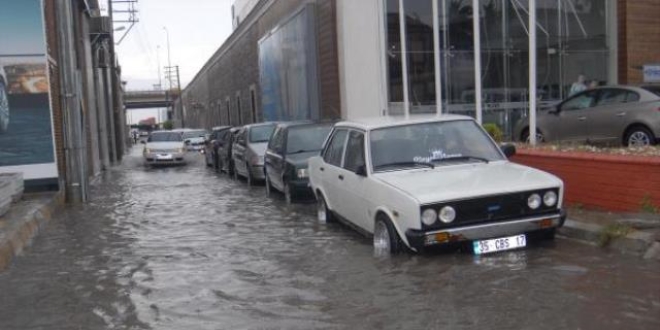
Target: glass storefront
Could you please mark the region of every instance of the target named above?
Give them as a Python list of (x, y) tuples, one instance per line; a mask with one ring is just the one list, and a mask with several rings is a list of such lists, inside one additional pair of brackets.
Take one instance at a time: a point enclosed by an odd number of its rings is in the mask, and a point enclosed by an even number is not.
[[(444, 112), (474, 115), (475, 92), (472, 0), (404, 0), (402, 9), (398, 0), (382, 0), (386, 3), (388, 91), (390, 114), (401, 114), (403, 110), (403, 82), (402, 59), (406, 57), (410, 114), (436, 113), (435, 56), (439, 56), (441, 76), (441, 100)], [(607, 29), (608, 12), (613, 2), (598, 0), (537, 0), (537, 67), (538, 95), (542, 107), (566, 98), (571, 86), (581, 74), (589, 83), (606, 84), (608, 76), (608, 59), (609, 55)], [(481, 72), (482, 81), (483, 121), (499, 123), (509, 134), (515, 121), (526, 113), (528, 89), (528, 0), (480, 0)], [(439, 54), (435, 54), (433, 38), (433, 1), (438, 2)], [(400, 12), (405, 14), (405, 31), (406, 49), (401, 52)]]

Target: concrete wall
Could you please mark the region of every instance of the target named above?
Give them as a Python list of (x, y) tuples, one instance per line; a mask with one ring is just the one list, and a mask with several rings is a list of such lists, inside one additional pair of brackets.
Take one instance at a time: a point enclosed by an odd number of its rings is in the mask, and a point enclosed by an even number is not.
[(382, 0), (337, 0), (337, 32), (342, 117), (349, 119), (380, 116), (387, 109), (384, 68), (383, 63), (385, 51), (383, 47), (384, 19)]

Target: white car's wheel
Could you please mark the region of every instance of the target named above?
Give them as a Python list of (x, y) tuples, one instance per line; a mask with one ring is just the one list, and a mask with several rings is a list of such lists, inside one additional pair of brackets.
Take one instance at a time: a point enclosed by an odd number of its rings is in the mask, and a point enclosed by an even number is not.
[(373, 241), (374, 253), (377, 255), (389, 255), (401, 253), (405, 249), (404, 244), (400, 238), (396, 230), (387, 217), (383, 215), (378, 215), (374, 228)]
[(0, 80), (0, 133), (6, 132), (9, 124), (9, 105), (8, 96), (5, 84)]
[(317, 203), (317, 218), (319, 222), (324, 223), (328, 223), (333, 221), (334, 219), (332, 213), (327, 206), (324, 196), (320, 193), (318, 194)]

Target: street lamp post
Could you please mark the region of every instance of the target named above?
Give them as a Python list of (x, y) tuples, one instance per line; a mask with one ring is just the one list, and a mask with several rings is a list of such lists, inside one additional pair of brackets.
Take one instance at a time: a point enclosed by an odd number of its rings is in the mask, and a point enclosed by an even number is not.
[[(168, 64), (168, 68), (171, 67), (170, 47), (169, 31), (168, 31), (167, 27), (164, 26), (163, 29), (164, 29), (166, 33), (167, 43), (167, 54)], [(169, 74), (168, 76), (168, 87), (171, 91), (172, 85), (171, 77)]]

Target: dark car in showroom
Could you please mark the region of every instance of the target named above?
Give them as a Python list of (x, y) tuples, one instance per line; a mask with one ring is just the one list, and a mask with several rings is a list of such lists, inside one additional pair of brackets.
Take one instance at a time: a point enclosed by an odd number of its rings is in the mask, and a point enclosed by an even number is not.
[(232, 128), (229, 126), (219, 126), (212, 128), (210, 135), (206, 142), (204, 149), (205, 159), (207, 168), (213, 166), (216, 170), (219, 164), (218, 159), (218, 154), (217, 152), (220, 145), (223, 141), (219, 138)]
[[(644, 86), (640, 87), (626, 86), (604, 86), (591, 89), (575, 94), (557, 105), (537, 113), (537, 141), (543, 142), (596, 143), (620, 145), (632, 147), (641, 147), (658, 144), (660, 136), (660, 86)], [(522, 118), (515, 127), (514, 136), (521, 141), (529, 141), (529, 118)]]
[(269, 142), (265, 157), (265, 180), (266, 190), (269, 195), (274, 189), (283, 193), (288, 204), (298, 197), (307, 196), (314, 197), (310, 187), (307, 169), (308, 165), (308, 159), (318, 155), (332, 127), (333, 123), (328, 122), (320, 123), (305, 121), (303, 122), (291, 122), (278, 124)]

